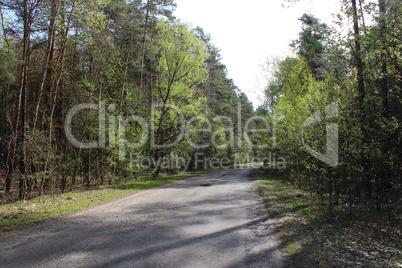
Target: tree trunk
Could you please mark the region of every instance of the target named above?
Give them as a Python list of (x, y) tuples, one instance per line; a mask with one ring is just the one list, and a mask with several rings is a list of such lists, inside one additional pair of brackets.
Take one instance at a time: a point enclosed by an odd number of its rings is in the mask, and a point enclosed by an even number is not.
[[(59, 87), (64, 68), (64, 62), (67, 44), (69, 30), (72, 17), (71, 15), (73, 12), (72, 10), (67, 23), (66, 29), (61, 38), (64, 38), (63, 42), (61, 46), (60, 53), (58, 56), (58, 62), (59, 66), (58, 75), (56, 78), (51, 80), (52, 84), (50, 86), (50, 94), (49, 98), (50, 104), (49, 124), (48, 129), (48, 134), (47, 153), (45, 161), (44, 174), (43, 181), (46, 177), (46, 174), (48, 170), (49, 166), (51, 146), (52, 142), (53, 130), (53, 119), (57, 102), (57, 99)], [(58, 2), (54, 5), (60, 6), (60, 0), (53, 0)], [(43, 182), (42, 180), (41, 193), (43, 190)]]
[(43, 95), (43, 91), (46, 83), (47, 87), (52, 84), (54, 77), (54, 61), (55, 49), (56, 27), (56, 19), (59, 13), (60, 6), (57, 0), (53, 0), (51, 4), (51, 16), (48, 33), (48, 39), (47, 56), (45, 60), (43, 68), (42, 77), (39, 89), (39, 94), (34, 117), (33, 130), (37, 129), (36, 128), (39, 110)]
[(381, 44), (380, 55), (382, 64), (381, 69), (381, 93), (383, 109), (383, 116), (387, 118), (389, 117), (388, 96), (388, 86), (387, 69), (386, 48), (387, 50), (386, 45), (384, 39), (384, 35), (385, 35), (384, 31), (386, 30), (386, 24), (385, 20), (386, 12), (385, 0), (379, 0), (380, 29), (380, 38)]
[[(125, 88), (126, 86), (128, 74), (128, 65), (129, 57), (129, 53), (128, 51), (125, 60), (125, 65), (123, 77), (123, 83), (122, 87), (120, 103), (120, 107), (119, 111), (122, 112), (124, 100), (124, 98), (126, 94)], [(131, 44), (132, 42), (132, 38), (130, 38)]]
[(363, 73), (364, 69), (363, 62), (361, 56), (361, 44), (359, 28), (359, 19), (358, 15), (357, 10), (356, 0), (351, 0), (352, 4), (353, 12), (353, 21), (355, 41), (355, 55), (357, 71), (358, 89), (359, 95), (358, 99), (359, 99), (360, 108), (362, 108), (365, 96), (364, 79), (364, 75)]
[(141, 95), (143, 79), (143, 71), (145, 52), (145, 48), (147, 32), (149, 16), (149, 6), (150, 0), (148, 0), (146, 6), (146, 11), (145, 26), (143, 39), (142, 48), (141, 64), (140, 71), (139, 91), (138, 106), (138, 112), (140, 108)]
[(150, 106), (152, 110), (153, 104), (153, 85), (152, 70), (152, 61), (150, 61)]
[(6, 181), (6, 185), (5, 192), (10, 192), (12, 179), (15, 165), (15, 160), (18, 143), (19, 133), (21, 127), (20, 123), (21, 119), (21, 111), (26, 108), (23, 107), (24, 103), (23, 95), (26, 89), (28, 70), (30, 39), (31, 29), (31, 20), (28, 8), (28, 0), (23, 0), (23, 22), (24, 26), (22, 60), (23, 58), (23, 64), (21, 69), (20, 84), (18, 92), (18, 98), (15, 119), (15, 123), (14, 128), (12, 131), (12, 136), (10, 146), (10, 151), (7, 160)]

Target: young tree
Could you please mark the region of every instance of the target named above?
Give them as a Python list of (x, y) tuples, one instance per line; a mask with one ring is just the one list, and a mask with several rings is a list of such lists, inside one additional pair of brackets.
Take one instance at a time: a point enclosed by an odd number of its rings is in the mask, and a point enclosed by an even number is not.
[[(209, 57), (205, 48), (205, 43), (196, 36), (194, 30), (179, 21), (174, 21), (170, 23), (163, 21), (157, 22), (158, 37), (157, 42), (160, 49), (159, 54), (157, 71), (158, 77), (156, 84), (156, 103), (152, 125), (155, 131), (155, 135), (154, 140), (158, 146), (174, 143), (185, 131), (186, 126), (181, 117), (172, 107), (178, 107), (186, 120), (196, 115), (201, 115), (206, 100), (195, 93), (195, 86), (205, 80), (207, 76), (207, 72), (205, 66), (205, 60)], [(156, 149), (155, 154), (156, 158), (164, 157), (172, 148), (168, 146), (170, 148)]]

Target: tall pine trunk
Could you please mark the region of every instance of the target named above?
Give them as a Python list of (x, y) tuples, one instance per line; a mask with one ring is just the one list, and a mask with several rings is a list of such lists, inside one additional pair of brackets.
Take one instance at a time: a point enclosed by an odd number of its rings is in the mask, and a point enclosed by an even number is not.
[(386, 46), (384, 38), (385, 38), (386, 23), (385, 21), (386, 11), (385, 0), (379, 0), (379, 12), (380, 18), (379, 22), (380, 26), (380, 38), (379, 36), (381, 43), (380, 55), (381, 61), (381, 92), (383, 111), (383, 116), (387, 118), (389, 116), (388, 99), (388, 84), (387, 71)]
[(29, 63), (29, 50), (30, 46), (31, 24), (31, 17), (29, 11), (28, 4), (28, 0), (23, 0), (23, 23), (24, 27), (23, 32), (23, 39), (22, 64), (21, 69), (20, 84), (18, 89), (17, 100), (17, 106), (15, 112), (15, 120), (14, 129), (12, 129), (12, 138), (11, 138), (9, 154), (7, 158), (6, 183), (5, 192), (10, 192), (11, 188), (12, 179), (14, 171), (16, 159), (16, 153), (18, 146), (19, 134), (20, 130), (24, 134), (23, 128), (26, 126), (21, 126), (21, 114), (25, 108), (24, 106), (25, 102), (24, 93), (26, 92)]
[(355, 56), (357, 72), (358, 88), (359, 98), (358, 96), (360, 107), (361, 109), (362, 107), (365, 96), (364, 77), (363, 70), (364, 72), (364, 67), (363, 62), (361, 56), (361, 43), (359, 27), (359, 18), (357, 10), (356, 0), (351, 0), (352, 4), (353, 18), (353, 23), (355, 42)]
[(144, 64), (145, 52), (146, 39), (147, 33), (148, 24), (149, 16), (149, 12), (150, 6), (149, 8), (150, 0), (148, 0), (146, 6), (146, 11), (145, 26), (143, 39), (142, 48), (141, 62), (140, 71), (139, 91), (138, 106), (138, 112), (140, 109), (141, 94), (142, 90), (143, 77), (144, 67), (143, 69)]

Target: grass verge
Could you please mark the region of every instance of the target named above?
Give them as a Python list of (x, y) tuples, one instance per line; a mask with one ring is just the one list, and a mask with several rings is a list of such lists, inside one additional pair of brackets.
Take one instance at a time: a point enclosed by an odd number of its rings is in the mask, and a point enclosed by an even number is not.
[(338, 210), (334, 207), (331, 218), (327, 215), (327, 205), (323, 204), (317, 196), (311, 192), (295, 188), (293, 184), (283, 179), (283, 175), (275, 171), (268, 173), (259, 169), (256, 182), (260, 193), (265, 203), (273, 224), (282, 242), (282, 249), (288, 257), (293, 267), (402, 267), (402, 251), (401, 228), (384, 225), (375, 222), (355, 221), (349, 220), (343, 211)]
[(146, 178), (142, 180), (138, 180), (120, 184), (113, 186), (101, 186), (93, 187), (78, 191), (72, 191), (67, 193), (59, 194), (53, 196), (49, 195), (40, 196), (29, 200), (16, 202), (5, 204), (0, 207), (0, 234), (29, 227), (53, 218), (80, 211), (85, 208), (87, 208), (128, 196), (138, 191), (145, 190), (176, 181), (220, 170), (221, 169), (209, 169), (211, 170), (196, 171), (188, 172), (170, 176), (154, 178)]

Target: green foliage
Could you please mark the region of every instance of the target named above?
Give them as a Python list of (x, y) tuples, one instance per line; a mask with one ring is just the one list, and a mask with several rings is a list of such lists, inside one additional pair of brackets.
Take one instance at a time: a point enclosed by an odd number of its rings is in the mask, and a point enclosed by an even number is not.
[(307, 14), (303, 14), (303, 16), (299, 19), (302, 23), (302, 30), (299, 34), (299, 39), (292, 42), (291, 46), (297, 49), (297, 54), (304, 58), (305, 58), (310, 68), (317, 79), (323, 80), (327, 75), (325, 60), (325, 56), (326, 44), (329, 33), (328, 26), (320, 21), (312, 15)]
[(0, 81), (5, 81), (2, 83), (8, 83), (12, 84), (16, 82), (17, 76), (17, 68), (20, 63), (15, 53), (11, 51), (12, 52), (6, 52), (6, 50), (2, 49), (0, 49), (0, 60), (1, 58), (0, 67)]
[[(369, 26), (363, 24), (360, 42), (363, 48), (359, 56), (348, 48), (354, 47), (355, 39), (349, 36), (346, 40), (342, 40), (334, 29), (330, 30), (315, 17), (304, 14), (302, 18), (303, 26), (298, 39), (292, 45), (297, 48), (299, 57), (273, 61), (269, 67), (270, 73), (265, 93), (265, 104), (259, 108), (259, 114), (266, 116), (271, 125), (276, 125), (276, 137), (262, 137), (272, 145), (258, 153), (265, 155), (274, 152), (286, 159), (289, 175), (296, 186), (310, 189), (322, 194), (327, 194), (326, 199), (330, 215), (333, 204), (364, 205), (367, 209), (381, 211), (391, 211), (396, 214), (400, 213), (400, 201), (395, 201), (401, 189), (400, 172), (401, 152), (397, 148), (401, 148), (401, 104), (400, 100), (401, 84), (394, 79), (400, 76), (400, 55), (393, 52), (401, 40), (396, 34), (400, 29), (402, 22), (396, 14), (400, 14), (401, 8), (393, 1), (384, 1), (386, 8), (378, 14), (374, 3), (365, 7), (366, 12), (371, 12), (377, 23)], [(314, 151), (324, 154), (328, 148), (327, 127), (330, 123), (337, 124), (339, 137), (339, 164), (335, 167), (329, 166), (308, 153), (305, 147), (306, 143)], [(358, 87), (357, 56), (364, 60), (363, 72), (364, 80), (363, 87)], [(330, 103), (338, 103), (338, 114), (336, 118), (327, 119), (326, 108)], [(307, 127), (303, 126), (307, 119), (317, 112), (323, 120)], [(348, 6), (346, 15), (352, 17), (353, 13)], [(390, 190), (391, 185), (397, 185), (398, 190)], [(365, 89), (363, 95), (357, 94), (361, 88)], [(389, 24), (395, 25), (393, 29), (383, 26)]]
[(203, 41), (197, 38), (194, 34), (194, 30), (190, 30), (186, 24), (182, 24), (180, 21), (176, 21), (171, 24), (163, 21), (158, 21), (156, 28), (159, 32), (158, 39), (158, 46), (160, 49), (160, 58), (158, 68), (160, 76), (158, 80), (158, 87), (164, 90), (165, 96), (161, 97), (167, 100), (170, 96), (179, 98), (182, 95), (193, 96), (190, 86), (194, 84), (201, 83), (206, 80), (207, 74), (204, 62), (208, 56)]
[[(175, 6), (172, 0), (145, 1), (99, 0), (84, 1), (62, 0), (32, 1), (15, 1), (8, 0), (0, 2), (3, 19), (0, 48), (0, 97), (1, 101), (0, 126), (0, 163), (5, 170), (5, 182), (6, 197), (12, 197), (15, 190), (19, 190), (21, 199), (33, 197), (37, 194), (64, 192), (77, 187), (79, 180), (84, 187), (117, 183), (123, 179), (136, 178), (144, 174), (174, 173), (194, 167), (194, 163), (182, 163), (177, 167), (166, 167), (160, 170), (157, 162), (166, 157), (171, 157), (173, 161), (182, 159), (191, 160), (195, 153), (202, 153), (207, 157), (234, 157), (239, 151), (243, 156), (252, 151), (241, 135), (243, 126), (238, 123), (237, 116), (249, 117), (253, 116), (253, 107), (247, 98), (226, 75), (225, 67), (220, 61), (218, 50), (200, 28), (194, 29), (172, 17), (172, 12)], [(94, 105), (92, 109), (82, 109), (72, 118), (71, 133), (78, 141), (85, 143), (98, 143), (97, 148), (87, 149), (74, 147), (65, 135), (66, 116), (72, 108), (84, 103)], [(129, 165), (132, 157), (154, 160), (149, 166)], [(176, 145), (158, 149), (156, 145), (167, 145), (177, 141)], [(204, 132), (187, 131), (203, 129)], [(132, 146), (141, 142), (140, 148)], [(211, 141), (219, 146), (213, 147)]]

